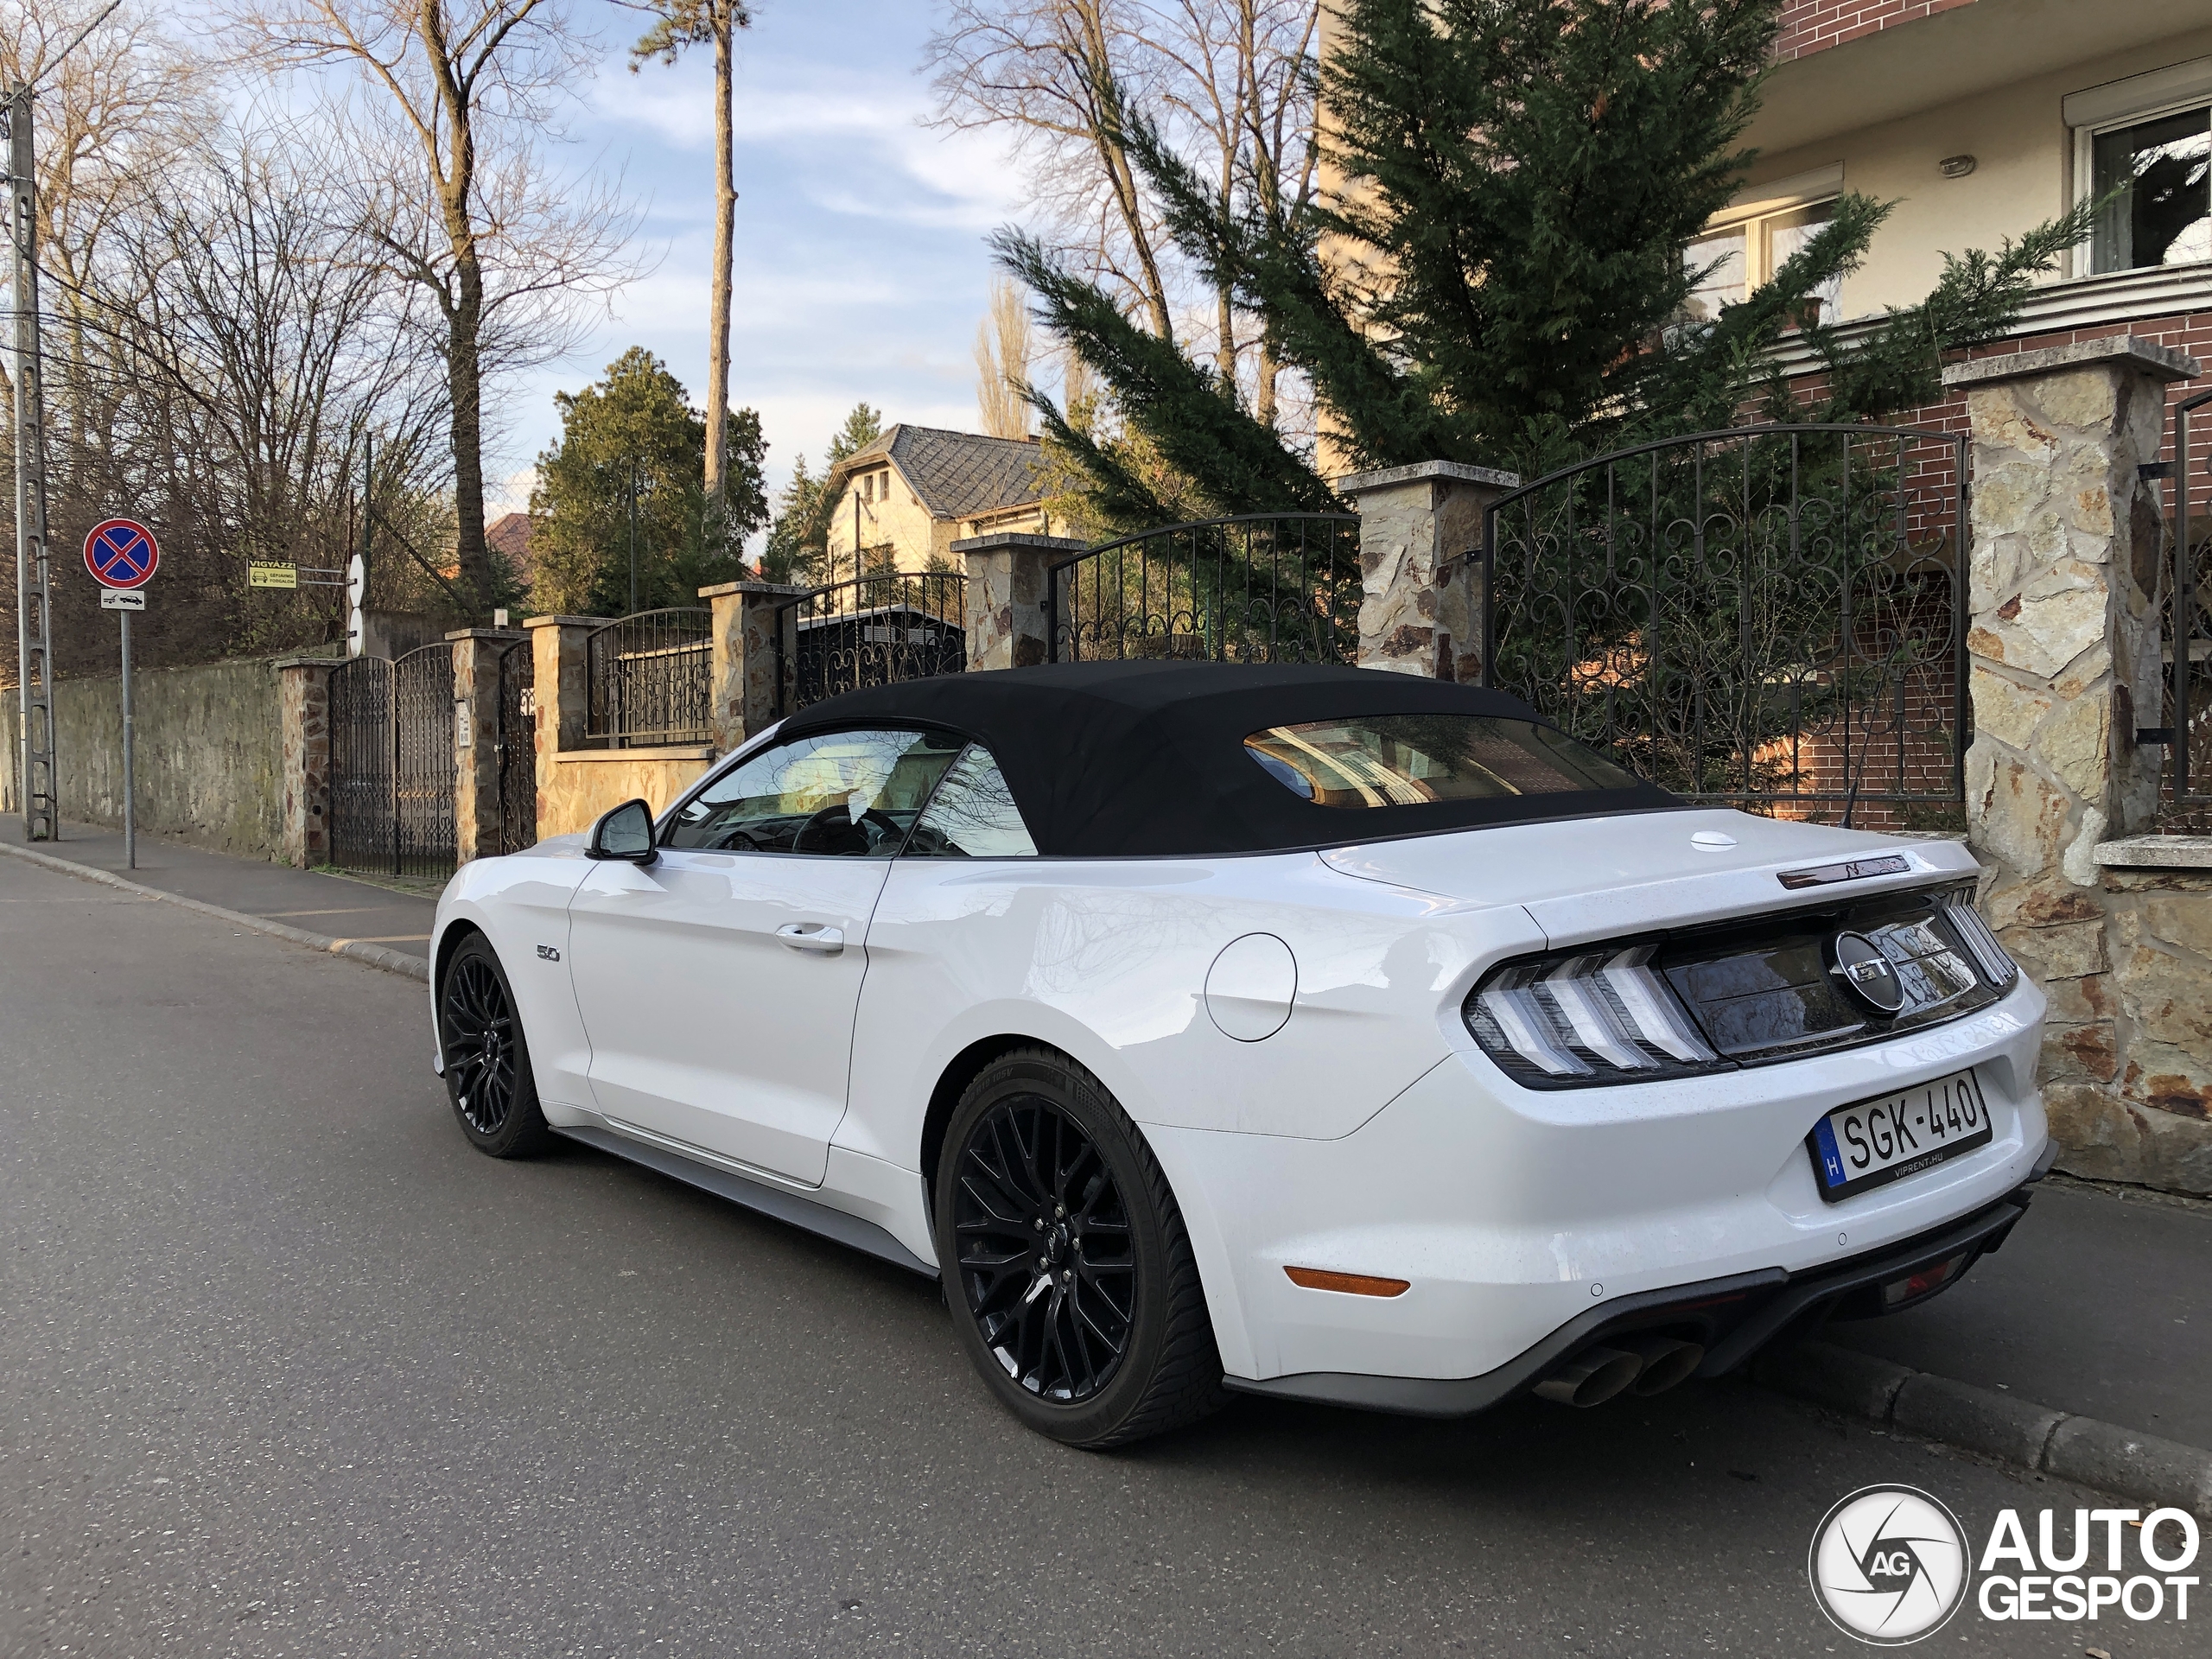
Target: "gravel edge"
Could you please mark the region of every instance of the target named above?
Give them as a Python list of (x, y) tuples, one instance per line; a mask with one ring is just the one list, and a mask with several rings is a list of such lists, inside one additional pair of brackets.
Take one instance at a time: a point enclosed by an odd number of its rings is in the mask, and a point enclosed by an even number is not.
[(114, 874), (8, 842), (0, 842), (0, 852), (69, 876), (187, 908), (208, 917), (327, 953), (346, 957), (396, 975), (429, 983), (428, 961), (379, 945), (315, 933), (272, 920), (230, 910), (135, 882)]
[(2175, 1507), (2212, 1519), (2212, 1452), (2037, 1404), (1824, 1343), (1808, 1342), (1786, 1353), (1764, 1357), (1752, 1365), (1753, 1379), (1764, 1386), (1894, 1430), (1954, 1446), (2031, 1472), (2042, 1473), (2157, 1507)]

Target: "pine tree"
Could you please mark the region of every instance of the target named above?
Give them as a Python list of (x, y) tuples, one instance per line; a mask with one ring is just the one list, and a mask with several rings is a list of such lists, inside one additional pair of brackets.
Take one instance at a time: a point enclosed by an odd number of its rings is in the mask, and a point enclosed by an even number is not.
[(884, 430), (881, 412), (864, 401), (855, 404), (826, 448), (824, 476), (817, 480), (810, 474), (804, 454), (796, 458), (792, 476), (780, 494), (760, 565), (764, 579), (777, 582), (823, 582), (830, 579), (826, 549), (836, 499), (828, 490), (829, 477), (840, 463), (881, 437)]
[[(1229, 211), (1137, 111), (1125, 115), (1128, 148), (1161, 203), (1179, 248), (1209, 281), (1224, 279), (1312, 386), (1332, 440), (1351, 465), (1382, 467), (1440, 458), (1535, 473), (1632, 441), (1732, 424), (1760, 396), (1784, 418), (1870, 419), (1934, 399), (1942, 353), (2002, 334), (2016, 321), (2031, 279), (2086, 232), (2085, 213), (2037, 227), (1998, 251), (1950, 258), (1936, 292), (1856, 343), (1810, 318), (1809, 297), (1860, 263), (1889, 207), (1856, 194), (1761, 289), (1707, 323), (1689, 321), (1683, 305), (1703, 273), (1685, 265), (1681, 251), (1732, 196), (1753, 156), (1740, 148), (1777, 24), (1780, 0), (1341, 0), (1337, 49), (1319, 70), (1335, 195), (1297, 213), (1248, 193)], [(1122, 416), (1224, 512), (1307, 509), (1331, 499), (1313, 464), (1239, 406), (1234, 389), (1129, 322), (1101, 289), (1069, 272), (1035, 240), (1009, 231), (997, 239), (1002, 264), (1038, 294), (1044, 321), (1103, 380)], [(1125, 468), (1033, 391), (1049, 438), (1086, 470), (1103, 513), (1126, 522), (1152, 507)], [(1800, 324), (1830, 386), (1817, 405), (1792, 404), (1766, 368), (1772, 347)]]
[[(556, 394), (563, 423), (560, 441), (540, 454), (530, 510), (535, 520), (533, 605), (550, 613), (613, 615), (629, 610), (631, 502), (635, 497), (639, 608), (696, 605), (698, 587), (737, 577), (741, 569), (735, 552), (709, 534), (703, 479), (706, 418), (690, 406), (684, 388), (650, 352), (633, 346), (607, 367), (604, 378), (576, 394)], [(766, 448), (757, 411), (731, 410), (725, 432), (728, 514), (739, 537), (768, 521), (763, 474)]]

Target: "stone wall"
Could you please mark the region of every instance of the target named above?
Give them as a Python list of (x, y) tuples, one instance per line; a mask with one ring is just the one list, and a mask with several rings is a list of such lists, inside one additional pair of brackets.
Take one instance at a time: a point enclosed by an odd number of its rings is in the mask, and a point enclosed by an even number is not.
[(2202, 1194), (2212, 1189), (2212, 881), (2183, 868), (2192, 851), (2179, 838), (2138, 836), (2156, 817), (2162, 750), (2136, 735), (2159, 718), (2164, 531), (2157, 484), (2141, 474), (2160, 454), (2169, 384), (2195, 375), (2196, 363), (2164, 346), (2122, 338), (1954, 365), (1945, 378), (1965, 396), (1973, 437), (1974, 490), (1968, 649), (1975, 734), (1967, 762), (1970, 839), (1991, 872), (1982, 903), (2000, 938), (2050, 996), (2042, 1079), (2063, 1170)]
[[(642, 797), (658, 813), (702, 773), (716, 752), (712, 745), (623, 749), (586, 747), (588, 687), (585, 641), (591, 632), (608, 619), (548, 615), (526, 620), (533, 650), (537, 834), (541, 839), (585, 830), (607, 808)], [(714, 605), (737, 604), (740, 591), (752, 584), (731, 584)], [(725, 674), (742, 683), (742, 664)]]
[(632, 798), (644, 798), (657, 815), (702, 775), (715, 753), (711, 745), (636, 750), (585, 750), (539, 757), (538, 835), (541, 839), (586, 830), (606, 810)]
[[(283, 845), (283, 736), (278, 673), (272, 661), (246, 660), (134, 673), (137, 829), (218, 851), (256, 858), (279, 859)], [(118, 827), (122, 823), (122, 760), (119, 681), (104, 678), (64, 680), (54, 687), (54, 706), (61, 816), (67, 820)], [(21, 812), (16, 773), (20, 757), (16, 693), (10, 687), (0, 708), (0, 811)]]
[[(2009, 944), (2034, 951), (2034, 968), (2051, 1000), (2052, 1022), (2044, 1053), (2044, 1096), (2054, 1134), (2066, 1147), (2061, 1166), (2080, 1175), (2212, 1195), (2212, 869), (2107, 866), (2094, 887), (1998, 903)], [(2121, 842), (2103, 849), (2105, 859), (2172, 855), (2171, 837), (2166, 847)], [(2212, 866), (2212, 844), (2199, 842), (2200, 855)]]

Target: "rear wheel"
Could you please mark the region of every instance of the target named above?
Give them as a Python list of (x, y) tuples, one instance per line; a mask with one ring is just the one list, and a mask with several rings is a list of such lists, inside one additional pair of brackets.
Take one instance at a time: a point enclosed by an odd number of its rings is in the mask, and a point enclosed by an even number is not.
[(1221, 1366), (1180, 1211), (1154, 1159), (1119, 1105), (1089, 1071), (1056, 1051), (1031, 1047), (1001, 1056), (971, 1082), (950, 1120), (937, 1175), (935, 1217), (940, 1262), (946, 1263), (947, 1300), (961, 1344), (995, 1395), (1027, 1426), (1071, 1445), (1100, 1449), (1165, 1432), (1206, 1414), (1224, 1401)]
[(459, 1124), (474, 1146), (493, 1157), (529, 1156), (544, 1149), (551, 1137), (539, 1106), (525, 1042), (512, 991), (495, 952), (481, 934), (473, 934), (454, 948), (443, 969), (438, 1001), (440, 1047), (449, 1097)]

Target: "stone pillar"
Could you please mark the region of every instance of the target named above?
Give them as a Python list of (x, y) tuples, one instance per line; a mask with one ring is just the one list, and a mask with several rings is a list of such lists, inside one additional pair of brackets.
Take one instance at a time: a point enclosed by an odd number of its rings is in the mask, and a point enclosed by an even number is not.
[(467, 628), (444, 636), (452, 645), (456, 758), (455, 809), (458, 861), (466, 862), (498, 847), (500, 830), (500, 806), (499, 792), (499, 657), (501, 651), (525, 636), (517, 631)]
[[(1983, 905), (2003, 941), (2050, 998), (2041, 1076), (2062, 1167), (2122, 1180), (2171, 1185), (2183, 1165), (2212, 1166), (2212, 1124), (2150, 1123), (2168, 1115), (2171, 1056), (2158, 1055), (2131, 987), (2156, 982), (2160, 997), (2171, 995), (2177, 957), (2144, 931), (2145, 913), (2107, 874), (2100, 847), (2148, 826), (2157, 810), (2162, 750), (2136, 742), (2138, 728), (2159, 723), (2164, 527), (2157, 488), (2140, 471), (2160, 455), (2168, 385), (2196, 374), (2197, 363), (2164, 346), (2122, 337), (1954, 364), (1943, 379), (1966, 395), (1973, 441), (1968, 650), (1975, 737), (1967, 757), (1968, 840), (1991, 871)], [(2212, 969), (2183, 972), (2212, 1003)], [(2212, 1083), (2212, 1053), (2196, 1052), (2186, 1066)]]
[(527, 619), (524, 625), (532, 641), (534, 683), (536, 768), (541, 835), (550, 834), (549, 802), (558, 753), (584, 747), (588, 719), (588, 678), (585, 645), (587, 635), (613, 619), (553, 615)]
[(328, 658), (295, 658), (278, 660), (282, 760), (281, 800), (282, 817), (281, 849), (285, 862), (306, 869), (327, 862), (330, 854), (328, 827), (331, 740), (328, 715), (328, 679), (335, 663)]
[(1047, 568), (1084, 551), (1089, 544), (1082, 540), (1027, 532), (1003, 532), (952, 542), (950, 552), (966, 560), (965, 613), (967, 667), (971, 671), (1033, 666), (1052, 660), (1050, 645), (1053, 619), (1047, 614)]
[(1359, 616), (1358, 665), (1468, 683), (1480, 677), (1480, 555), (1485, 510), (1499, 495), (1519, 486), (1516, 475), (1462, 463), (1431, 461), (1354, 474), (1336, 480), (1338, 493), (1352, 499), (1360, 516), (1360, 556), (1363, 594)]
[[(711, 720), (716, 752), (726, 754), (790, 709), (796, 677), (796, 610), (782, 608), (810, 590), (799, 586), (746, 581), (700, 588), (697, 596), (709, 602), (712, 619)], [(782, 632), (782, 651), (778, 652), (778, 631)]]

